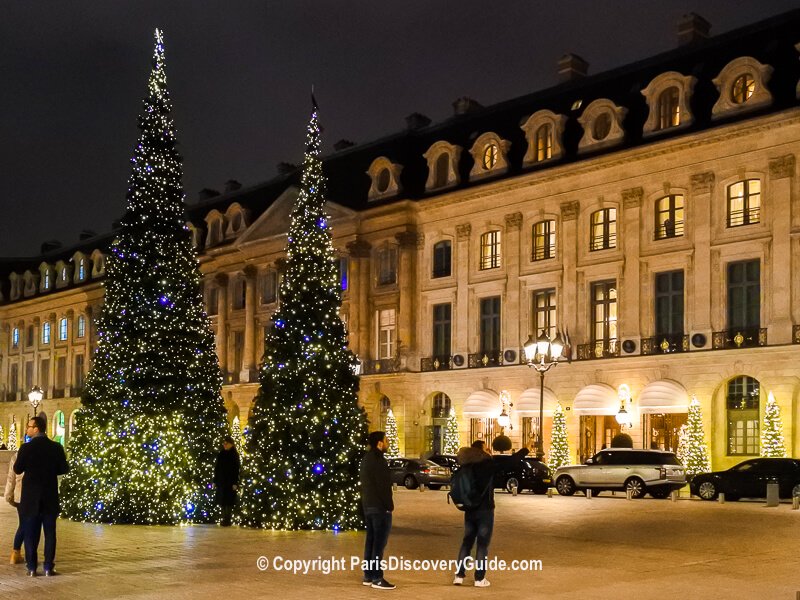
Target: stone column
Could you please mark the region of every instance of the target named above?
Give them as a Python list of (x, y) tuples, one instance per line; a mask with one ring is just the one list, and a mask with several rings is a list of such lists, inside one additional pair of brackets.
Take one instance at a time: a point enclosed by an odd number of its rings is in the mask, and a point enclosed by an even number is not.
[(506, 289), (504, 305), (501, 309), (503, 334), (501, 342), (501, 353), (506, 348), (512, 348), (518, 355), (521, 348), (521, 336), (525, 334), (519, 330), (526, 320), (521, 318), (520, 303), (520, 258), (521, 254), (520, 231), (523, 219), (521, 211), (505, 215), (506, 233), (505, 252), (502, 253), (505, 261), (506, 278)]
[(85, 342), (85, 367), (87, 375), (88, 371), (91, 367), (92, 358), (91, 345), (91, 339), (92, 331), (91, 333), (92, 313), (92, 307), (88, 306), (84, 310), (85, 328), (84, 332)]
[[(712, 342), (712, 269), (711, 265), (712, 261), (710, 244), (712, 231), (711, 212), (712, 194), (715, 178), (713, 171), (693, 174), (690, 179), (691, 188), (691, 196), (688, 200), (692, 207), (694, 240), (693, 274), (690, 282), (688, 273), (685, 278), (686, 284), (687, 311), (690, 316), (688, 325), (690, 336), (699, 333), (706, 337), (706, 349), (710, 349)], [(688, 302), (694, 303), (691, 307)]]
[(580, 209), (579, 201), (561, 202), (561, 229), (560, 233), (561, 261), (563, 271), (561, 297), (557, 299), (557, 321), (559, 328), (566, 330), (571, 336), (570, 342), (574, 352), (578, 351), (575, 346), (584, 342), (585, 320), (579, 312), (579, 305), (577, 297), (577, 256), (579, 239), (578, 217)]
[(219, 363), (221, 369), (223, 374), (224, 381), (227, 382), (227, 376), (229, 372), (228, 364), (227, 339), (228, 290), (228, 278), (227, 274), (221, 273), (215, 276), (214, 280), (217, 286), (217, 292), (218, 296), (217, 305), (217, 321), (216, 340), (215, 340)]
[(416, 275), (414, 267), (417, 245), (417, 233), (410, 230), (394, 235), (399, 245), (399, 263), (398, 282), (399, 298), (398, 331), (398, 349), (401, 362), (401, 368), (405, 368), (410, 357), (417, 355), (415, 344), (415, 332), (414, 303), (416, 288)]
[[(362, 284), (369, 281), (369, 259), (371, 247), (368, 243), (358, 238), (346, 245), (349, 255), (349, 267), (350, 271), (349, 292), (348, 337), (351, 351), (363, 360), (368, 356), (368, 338), (362, 336), (362, 321), (366, 320), (368, 325), (368, 316), (366, 312), (366, 297), (362, 297)], [(363, 287), (366, 293), (367, 287)]]
[(452, 312), (455, 329), (454, 342), (452, 350), (453, 354), (463, 354), (465, 362), (470, 351), (469, 344), (469, 290), (470, 244), (471, 226), (469, 222), (456, 226), (457, 240), (455, 273), (457, 283), (456, 302)]
[[(622, 281), (618, 283), (619, 312), (620, 328), (618, 333), (620, 337), (619, 344), (626, 339), (632, 339), (636, 344), (636, 354), (640, 349), (641, 326), (639, 317), (640, 301), (640, 265), (639, 261), (640, 251), (641, 207), (644, 190), (640, 187), (628, 189), (622, 191), (622, 197), (623, 209), (621, 235), (618, 235), (618, 242), (621, 241), (624, 259)], [(646, 298), (650, 301), (649, 294)]]
[(245, 300), (245, 324), (243, 358), (243, 364), (235, 367), (241, 369), (240, 374), (240, 382), (244, 383), (257, 381), (256, 380), (255, 331), (256, 324), (255, 320), (257, 296), (256, 292), (257, 282), (257, 270), (255, 266), (251, 265), (247, 265), (243, 271), (246, 279)]
[(792, 323), (792, 273), (791, 224), (792, 220), (791, 207), (791, 183), (795, 170), (795, 156), (790, 154), (770, 161), (769, 166), (770, 183), (768, 187), (771, 196), (765, 202), (762, 194), (762, 208), (766, 203), (771, 220), (772, 246), (767, 256), (763, 268), (762, 282), (767, 283), (766, 275), (770, 276), (769, 283), (762, 288), (762, 299), (767, 293), (770, 304), (770, 322), (762, 325), (768, 327), (768, 344), (790, 344), (793, 338)]

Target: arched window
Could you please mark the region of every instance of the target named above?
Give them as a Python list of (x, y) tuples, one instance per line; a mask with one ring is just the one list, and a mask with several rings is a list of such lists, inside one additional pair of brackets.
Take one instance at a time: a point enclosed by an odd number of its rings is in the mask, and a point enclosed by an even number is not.
[(435, 394), (432, 400), (432, 418), (439, 418), (443, 419), (448, 417), (451, 409), (451, 399), (445, 394), (440, 392), (440, 393)]
[(51, 337), (51, 326), (49, 321), (45, 321), (42, 325), (42, 344), (49, 344)]
[(493, 143), (489, 143), (484, 147), (483, 156), (483, 160), (482, 162), (484, 170), (490, 170), (494, 168), (497, 163), (498, 159), (498, 154), (499, 150), (497, 144)]
[(77, 337), (82, 339), (85, 335), (86, 329), (86, 319), (84, 315), (79, 315), (77, 322)]
[(760, 209), (761, 183), (759, 179), (747, 179), (730, 185), (727, 189), (727, 227), (734, 227), (753, 224), (760, 222)]
[(591, 214), (591, 227), (590, 250), (593, 251), (607, 249), (616, 248), (617, 229), (616, 226), (616, 208), (604, 208)]
[(663, 91), (659, 96), (658, 105), (658, 129), (661, 130), (680, 125), (680, 102), (679, 91), (677, 87), (673, 86)]
[(433, 248), (433, 278), (447, 277), (451, 275), (451, 242), (448, 240), (444, 240), (435, 244)]
[(655, 220), (655, 239), (657, 240), (684, 236), (684, 195), (670, 195), (659, 199), (656, 203)]
[(66, 317), (62, 317), (59, 322), (59, 341), (66, 341), (68, 338), (68, 321)]
[(536, 261), (548, 259), (555, 257), (555, 220), (545, 220), (534, 224), (532, 230), (532, 261)]
[(759, 412), (760, 404), (760, 384), (758, 380), (748, 376), (740, 376), (728, 381), (726, 400), (728, 436), (728, 455), (758, 455), (760, 442), (759, 438), (760, 422)]
[(539, 162), (550, 159), (552, 157), (553, 145), (553, 129), (551, 123), (545, 123), (538, 128), (535, 138), (536, 146), (536, 161)]
[(435, 169), (434, 187), (444, 187), (448, 182), (449, 176), (449, 169), (450, 157), (447, 152), (442, 152), (436, 160)]
[(485, 233), (481, 236), (480, 261), (480, 270), (499, 268), (501, 264), (501, 232), (498, 230)]

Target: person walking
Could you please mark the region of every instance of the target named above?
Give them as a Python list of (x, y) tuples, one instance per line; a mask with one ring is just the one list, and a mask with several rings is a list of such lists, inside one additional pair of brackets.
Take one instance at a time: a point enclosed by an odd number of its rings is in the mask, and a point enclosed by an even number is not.
[[(485, 449), (485, 443), (480, 439), (469, 447), (461, 448), (456, 457), (462, 469), (467, 468), (472, 469), (475, 489), (483, 492), (480, 502), (473, 508), (464, 511), (464, 535), (458, 557), (458, 570), (453, 581), (454, 585), (462, 585), (466, 572), (465, 559), (471, 555), (473, 545), (477, 542), (476, 549), (474, 586), (479, 587), (487, 587), (491, 584), (485, 577), (489, 546), (493, 532), (495, 506), (494, 497), (494, 478), (497, 471), (508, 466), (496, 463), (491, 455)], [(512, 455), (512, 465), (516, 464), (529, 453), (527, 448), (523, 448)]]
[(214, 483), (216, 490), (216, 499), (222, 509), (223, 517), (220, 525), (227, 527), (233, 523), (231, 519), (233, 508), (236, 503), (240, 474), (240, 459), (232, 437), (228, 436), (223, 439), (223, 448), (219, 453), (215, 462)]
[(26, 435), (30, 437), (30, 441), (22, 445), (18, 452), (13, 468), (15, 474), (24, 474), (24, 482), (20, 498), (19, 509), (23, 519), (25, 555), (28, 577), (37, 575), (38, 559), (38, 547), (42, 530), (44, 531), (44, 576), (53, 576), (57, 574), (55, 570), (56, 536), (56, 520), (60, 511), (57, 476), (67, 473), (69, 469), (63, 446), (47, 438), (45, 421), (41, 416), (34, 416), (27, 423)]
[(24, 561), (21, 552), (24, 536), (23, 519), (20, 510), (20, 505), (23, 475), (18, 475), (13, 471), (14, 464), (17, 458), (17, 453), (13, 454), (10, 463), (4, 493), (4, 498), (11, 506), (16, 508), (18, 515), (18, 527), (13, 540), (12, 552), (10, 559), (10, 564), (18, 564)]
[(360, 479), (363, 507), (367, 530), (365, 544), (363, 585), (378, 589), (392, 590), (396, 587), (385, 579), (380, 565), (391, 528), (393, 505), (391, 477), (388, 464), (384, 456), (388, 444), (384, 431), (373, 431), (368, 436), (369, 449), (362, 460), (360, 468)]

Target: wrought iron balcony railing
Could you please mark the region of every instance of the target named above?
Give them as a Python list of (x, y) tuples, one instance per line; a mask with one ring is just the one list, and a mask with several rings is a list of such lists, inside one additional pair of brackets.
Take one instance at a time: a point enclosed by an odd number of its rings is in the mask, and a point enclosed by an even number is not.
[(400, 371), (400, 361), (396, 358), (389, 359), (376, 359), (363, 361), (363, 374), (367, 374), (392, 373)]
[(730, 329), (713, 333), (712, 345), (713, 349), (722, 349), (752, 347), (763, 346), (767, 346), (767, 328), (743, 328), (739, 329)]
[(502, 366), (502, 358), (500, 350), (496, 351), (492, 351), (473, 354), (468, 354), (468, 368), (477, 368)]
[(453, 368), (453, 360), (452, 355), (440, 355), (438, 356), (421, 358), (420, 365), (421, 372), (449, 370)]
[(620, 353), (618, 339), (610, 339), (608, 340), (598, 340), (594, 342), (577, 346), (577, 360), (586, 360), (608, 358), (618, 357)]
[(681, 334), (670, 334), (668, 335), (663, 335), (646, 338), (642, 338), (641, 343), (641, 355), (665, 354), (677, 352), (689, 352), (689, 336)]

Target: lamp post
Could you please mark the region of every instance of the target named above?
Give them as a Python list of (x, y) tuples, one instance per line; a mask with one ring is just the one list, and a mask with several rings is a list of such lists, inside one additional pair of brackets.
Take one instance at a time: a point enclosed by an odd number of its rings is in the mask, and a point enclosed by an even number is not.
[(537, 371), (540, 375), (540, 401), (538, 430), (536, 448), (536, 458), (541, 461), (544, 457), (542, 428), (543, 422), (544, 382), (546, 372), (558, 364), (565, 346), (559, 333), (551, 340), (544, 329), (536, 340), (532, 334), (524, 345), (525, 356), (527, 365)]
[(43, 391), (37, 386), (32, 387), (28, 394), (28, 399), (30, 403), (33, 408), (33, 412), (34, 416), (38, 416), (38, 410), (40, 405), (43, 398)]

